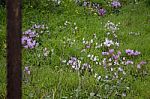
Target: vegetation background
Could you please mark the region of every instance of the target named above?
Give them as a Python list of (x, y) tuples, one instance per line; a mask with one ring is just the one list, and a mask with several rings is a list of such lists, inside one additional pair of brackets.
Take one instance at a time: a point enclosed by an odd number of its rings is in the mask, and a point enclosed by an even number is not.
[[(35, 39), (39, 42), (39, 46), (32, 49), (25, 49), (24, 47), (22, 51), (23, 55), (23, 64), (22, 68), (23, 72), (23, 99), (62, 99), (91, 99), (110, 98), (119, 99), (123, 98), (132, 99), (150, 99), (150, 80), (149, 73), (150, 67), (149, 63), (150, 59), (149, 54), (150, 56), (150, 0), (120, 0), (122, 7), (118, 10), (120, 10), (119, 14), (112, 13), (112, 8), (108, 5), (111, 0), (88, 0), (91, 2), (95, 2), (101, 4), (105, 8), (107, 12), (104, 16), (99, 16), (98, 13), (90, 8), (81, 6), (83, 1), (77, 3), (73, 0), (23, 0), (23, 7), (22, 11), (23, 15), (22, 30), (25, 31), (29, 29), (36, 24), (44, 25), (45, 27), (42, 31), (42, 29), (36, 30), (40, 33), (38, 38)], [(121, 94), (117, 94), (114, 92), (110, 96), (106, 87), (101, 87), (102, 82), (98, 82), (94, 76), (95, 72), (99, 72), (103, 71), (100, 67), (100, 70), (95, 63), (91, 61), (86, 57), (88, 53), (92, 53), (102, 58), (101, 52), (105, 49), (96, 49), (92, 48), (82, 55), (81, 51), (84, 47), (83, 43), (83, 38), (90, 41), (95, 33), (98, 38), (93, 42), (98, 43), (102, 42), (106, 35), (105, 23), (109, 22), (107, 21), (111, 21), (116, 24), (120, 22), (119, 29), (117, 35), (120, 42), (120, 51), (124, 51), (126, 49), (132, 49), (140, 51), (141, 55), (137, 57), (131, 59), (136, 62), (143, 60), (147, 62), (146, 67), (147, 74), (143, 76), (128, 76), (127, 81), (130, 87), (131, 88), (124, 93), (126, 95), (122, 94), (123, 90), (124, 90), (122, 86), (117, 89), (118, 93), (121, 92)], [(6, 10), (4, 1), (0, 0), (0, 63), (0, 99), (4, 99), (6, 94)], [(89, 76), (89, 74), (87, 71), (82, 77), (78, 75), (78, 71), (72, 69), (71, 66), (67, 65), (67, 62), (72, 56), (81, 58), (84, 57), (86, 61), (90, 62), (94, 71), (94, 73)], [(28, 74), (24, 67), (29, 67), (30, 74)], [(44, 56), (45, 50), (48, 55)], [(109, 87), (108, 90), (112, 90)]]

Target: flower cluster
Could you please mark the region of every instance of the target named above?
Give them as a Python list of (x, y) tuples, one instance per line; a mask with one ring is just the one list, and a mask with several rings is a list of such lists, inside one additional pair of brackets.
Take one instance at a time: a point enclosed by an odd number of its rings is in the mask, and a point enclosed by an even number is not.
[(32, 49), (38, 44), (34, 38), (37, 36), (38, 36), (36, 32), (31, 30), (30, 28), (29, 30), (28, 30), (24, 32), (23, 33), (22, 40), (22, 44), (24, 48), (28, 48)]
[(113, 33), (118, 30), (119, 30), (118, 25), (121, 23), (115, 24), (113, 22), (109, 21), (105, 24), (105, 28), (109, 31), (113, 32)]
[(88, 63), (84, 63), (82, 64), (80, 60), (79, 60), (75, 57), (71, 57), (69, 61), (68, 60), (67, 65), (70, 65), (71, 66), (73, 70), (77, 70), (77, 71), (81, 72), (82, 75), (87, 69), (88, 72), (92, 72), (92, 69), (90, 64)]
[(73, 69), (78, 70), (79, 70), (81, 65), (81, 61), (79, 60), (75, 57), (71, 57), (69, 61), (68, 60), (67, 65), (71, 65)]
[[(26, 30), (28, 31), (23, 32), (23, 35), (21, 39), (23, 47), (27, 49), (32, 49), (36, 47), (36, 45), (37, 47), (39, 43), (36, 41), (36, 38), (39, 37), (40, 32), (42, 34), (48, 27), (43, 26), (45, 25), (38, 25), (36, 24), (32, 26), (31, 29)], [(48, 30), (47, 32), (49, 32)]]
[[(96, 12), (99, 16), (104, 16), (106, 13), (107, 11), (105, 10), (109, 8), (104, 8), (109, 5), (101, 4), (96, 2), (92, 2), (85, 0), (82, 2), (80, 0), (80, 4), (85, 7), (89, 8), (90, 10), (90, 11), (94, 12), (92, 11)], [(113, 7), (112, 12), (113, 12), (117, 14), (120, 12), (119, 8), (121, 7), (121, 3), (117, 0), (113, 0), (110, 2), (106, 1), (105, 0), (106, 4), (110, 4), (110, 10), (112, 6)]]
[(129, 36), (130, 35), (138, 36), (142, 34), (138, 32), (137, 32), (129, 32)]
[[(130, 84), (123, 82), (129, 78), (127, 77), (133, 74), (138, 74), (140, 70), (143, 72), (142, 67), (144, 67), (143, 65), (147, 64), (146, 63), (145, 61), (141, 61), (140, 63), (136, 64), (136, 61), (135, 64), (133, 60), (130, 60), (130, 57), (122, 57), (124, 56), (120, 50), (119, 51), (119, 45), (116, 32), (119, 30), (118, 25), (115, 24), (109, 21), (105, 26), (106, 28), (107, 34), (107, 38), (106, 36), (105, 40), (102, 44), (101, 49), (103, 46), (103, 49), (102, 53), (101, 53), (103, 57), (99, 63), (98, 65), (102, 66), (102, 69), (103, 67), (105, 71), (102, 72), (104, 73), (99, 72), (99, 73), (96, 72), (94, 76), (98, 82), (102, 83), (104, 84), (100, 84), (104, 86), (104, 87), (109, 86), (109, 92), (107, 89), (107, 93), (110, 93), (110, 95), (116, 95), (118, 94), (122, 96), (123, 97), (127, 95), (126, 91), (130, 89), (128, 85)], [(132, 56), (136, 56), (142, 53), (141, 52), (136, 51), (128, 49), (127, 48), (126, 53), (127, 55)], [(121, 87), (124, 89), (119, 91), (120, 87)], [(109, 97), (109, 94), (107, 94), (105, 95)], [(100, 89), (104, 91), (106, 89)], [(117, 93), (112, 93), (115, 91)], [(118, 47), (114, 47), (117, 45)], [(90, 57), (92, 56), (90, 55), (89, 55)], [(113, 36), (110, 36), (111, 35)], [(115, 89), (116, 88), (118, 89)]]

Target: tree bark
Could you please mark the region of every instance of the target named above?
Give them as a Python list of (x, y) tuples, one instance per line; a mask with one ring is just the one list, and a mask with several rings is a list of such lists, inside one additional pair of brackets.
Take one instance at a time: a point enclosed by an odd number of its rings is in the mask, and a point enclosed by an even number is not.
[(21, 81), (22, 77), (21, 62), (21, 37), (22, 33), (21, 28), (21, 0), (8, 0), (6, 1), (7, 15), (7, 94), (6, 98), (9, 99), (21, 99)]

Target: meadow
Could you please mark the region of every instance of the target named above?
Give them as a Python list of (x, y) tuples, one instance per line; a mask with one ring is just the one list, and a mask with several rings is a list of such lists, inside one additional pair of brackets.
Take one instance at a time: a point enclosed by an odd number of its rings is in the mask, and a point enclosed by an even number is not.
[[(149, 0), (120, 0), (121, 6), (117, 8), (112, 7), (111, 0), (94, 0), (91, 2), (96, 2), (105, 9), (104, 13), (97, 12), (97, 9), (90, 6), (84, 5), (84, 2), (76, 2), (73, 0), (59, 0), (55, 1), (49, 0), (37, 1), (25, 0), (23, 1), (22, 18), (22, 77), (22, 85), (23, 99), (150, 99), (150, 60), (150, 19), (150, 5)], [(0, 99), (4, 99), (6, 94), (6, 8), (1, 6), (0, 7), (0, 82)]]

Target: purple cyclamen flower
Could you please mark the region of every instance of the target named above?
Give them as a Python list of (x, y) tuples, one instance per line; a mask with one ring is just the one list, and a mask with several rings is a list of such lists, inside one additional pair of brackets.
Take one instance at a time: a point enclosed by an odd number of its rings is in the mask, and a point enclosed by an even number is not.
[(90, 69), (91, 68), (89, 64), (88, 63), (84, 63), (82, 66), (82, 69), (87, 69), (85, 68)]
[(122, 72), (124, 70), (120, 67), (119, 66), (118, 71)]
[(133, 50), (127, 49), (126, 52), (126, 54), (131, 55), (135, 54), (134, 53), (134, 51)]
[(109, 49), (109, 54), (113, 54), (114, 53), (114, 49)]
[(137, 66), (138, 69), (141, 69), (141, 65), (139, 63)]
[(128, 60), (126, 63), (126, 65), (133, 64), (133, 61)]
[(140, 52), (136, 51), (135, 51), (133, 55), (138, 56), (136, 55), (142, 54)]
[(29, 37), (33, 38), (34, 37), (36, 36), (36, 32), (34, 31), (29, 33)]
[(138, 65), (137, 63), (137, 68), (140, 69), (141, 69), (141, 66), (146, 64), (146, 62), (145, 61), (141, 61)]
[(141, 61), (140, 64), (141, 65), (143, 65), (147, 63), (145, 61)]
[(77, 58), (75, 57), (71, 57), (72, 62), (73, 61), (77, 61)]
[(26, 71), (30, 70), (28, 69), (30, 68), (26, 66), (24, 69)]
[(109, 55), (109, 53), (107, 52), (102, 52), (102, 55)]
[(104, 16), (104, 15), (106, 12), (106, 10), (102, 8), (101, 7), (98, 11), (98, 13), (100, 16)]
[(113, 57), (116, 61), (117, 59), (118, 61), (119, 55), (113, 55)]
[[(36, 45), (36, 41), (31, 39), (30, 37), (27, 41), (27, 44), (28, 48), (33, 49)], [(25, 44), (25, 46), (26, 46), (26, 45)]]
[(69, 60), (68, 63), (68, 65), (72, 65), (74, 61), (73, 60)]
[(119, 57), (121, 55), (121, 51), (118, 51), (117, 55), (118, 53)]
[(25, 44), (28, 39), (28, 37), (24, 36), (21, 38), (22, 44)]
[(88, 50), (91, 46), (90, 45), (86, 45), (86, 47)]
[(84, 1), (83, 4), (84, 7), (86, 7), (88, 3), (89, 2)]
[(24, 70), (26, 74), (30, 75), (31, 72), (30, 71), (28, 66), (27, 65), (24, 69)]
[(113, 1), (111, 4), (112, 7), (116, 8), (121, 7), (121, 5), (119, 1)]
[(136, 56), (142, 53), (140, 52), (129, 49), (127, 49), (126, 52), (126, 54)]
[(71, 57), (71, 58), (67, 63), (67, 65), (71, 65), (73, 69), (78, 70), (80, 67), (81, 61), (79, 60), (75, 57)]
[(31, 32), (32, 32), (30, 28), (29, 30), (28, 30), (24, 32), (23, 33), (23, 34), (27, 35)]

